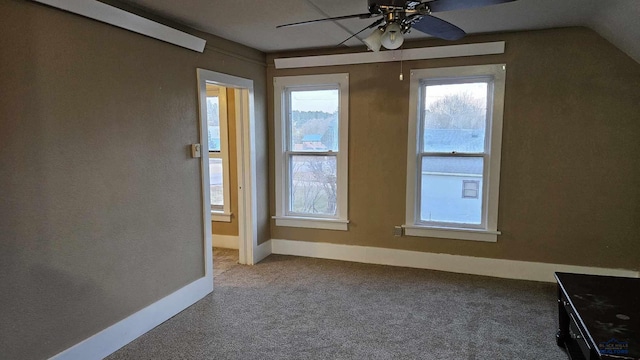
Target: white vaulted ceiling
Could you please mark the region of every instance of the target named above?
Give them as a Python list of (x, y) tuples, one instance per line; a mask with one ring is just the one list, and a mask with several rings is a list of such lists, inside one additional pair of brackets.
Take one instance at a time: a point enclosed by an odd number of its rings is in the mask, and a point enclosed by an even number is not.
[[(128, 4), (188, 26), (267, 52), (313, 48), (332, 47), (372, 23), (376, 19), (354, 19), (331, 22), (323, 22), (302, 26), (276, 29), (277, 25), (320, 18), (363, 13), (367, 13), (367, 0), (279, 0), (275, 1), (247, 0), (187, 0), (183, 1), (167, 0), (123, 0)], [(640, 54), (640, 0), (518, 0), (514, 2), (480, 8), (434, 13), (434, 15), (455, 24), (470, 34), (574, 26), (585, 26), (594, 30), (639, 62)], [(429, 38), (426, 34), (413, 30), (406, 38), (413, 39)], [(347, 42), (345, 46), (361, 46), (362, 42), (357, 37)], [(360, 38), (366, 37), (371, 31), (360, 33)]]

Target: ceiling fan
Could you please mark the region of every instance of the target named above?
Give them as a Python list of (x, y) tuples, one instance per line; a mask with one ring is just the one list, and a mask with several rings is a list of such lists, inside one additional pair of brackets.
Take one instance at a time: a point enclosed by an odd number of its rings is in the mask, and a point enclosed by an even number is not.
[(414, 29), (441, 39), (450, 40), (458, 40), (466, 35), (465, 31), (446, 21), (431, 15), (431, 13), (479, 7), (510, 2), (516, 0), (428, 0), (423, 2), (407, 0), (368, 0), (368, 13), (325, 18), (280, 25), (276, 28), (304, 25), (318, 22), (342, 20), (354, 18), (364, 19), (382, 17), (338, 44), (342, 44), (366, 30), (375, 28), (371, 35), (362, 40), (371, 51), (379, 51), (381, 46), (387, 49), (398, 49), (404, 41), (403, 35)]

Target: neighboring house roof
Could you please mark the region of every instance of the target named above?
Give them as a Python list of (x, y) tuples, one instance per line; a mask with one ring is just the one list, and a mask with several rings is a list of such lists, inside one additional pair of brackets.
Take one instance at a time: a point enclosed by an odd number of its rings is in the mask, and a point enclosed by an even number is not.
[[(424, 140), (425, 151), (432, 152), (443, 152), (447, 153), (456, 152), (482, 152), (484, 149), (484, 129), (426, 129)], [(479, 175), (483, 174), (483, 158), (479, 157), (423, 157), (422, 171), (430, 173), (458, 174)]]
[(426, 129), (424, 139), (425, 151), (432, 152), (450, 152), (454, 151), (459, 152), (483, 152), (485, 136), (484, 138), (485, 129)]

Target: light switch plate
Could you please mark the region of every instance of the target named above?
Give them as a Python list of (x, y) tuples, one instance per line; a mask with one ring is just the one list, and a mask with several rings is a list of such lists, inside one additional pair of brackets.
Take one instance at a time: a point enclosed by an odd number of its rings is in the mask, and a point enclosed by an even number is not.
[(201, 156), (201, 144), (192, 144), (191, 147), (191, 152), (192, 158), (200, 158)]

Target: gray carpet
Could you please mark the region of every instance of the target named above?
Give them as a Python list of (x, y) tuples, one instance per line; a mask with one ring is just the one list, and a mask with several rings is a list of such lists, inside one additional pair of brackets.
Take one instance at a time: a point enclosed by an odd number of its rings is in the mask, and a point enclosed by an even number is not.
[(234, 267), (239, 266), (238, 261), (239, 256), (238, 254), (238, 250), (219, 248), (214, 248), (213, 252), (214, 266), (213, 277), (214, 275), (214, 281), (218, 280), (220, 276)]
[(237, 265), (237, 251), (215, 250), (214, 292), (197, 303), (107, 358), (111, 360), (124, 359), (469, 359), (563, 359), (568, 357), (555, 345), (556, 311), (555, 288), (553, 284), (501, 279), (423, 270), (277, 255), (272, 255), (256, 266)]

